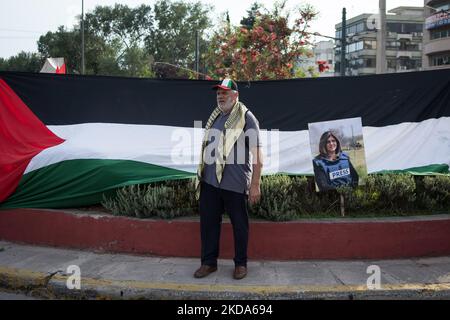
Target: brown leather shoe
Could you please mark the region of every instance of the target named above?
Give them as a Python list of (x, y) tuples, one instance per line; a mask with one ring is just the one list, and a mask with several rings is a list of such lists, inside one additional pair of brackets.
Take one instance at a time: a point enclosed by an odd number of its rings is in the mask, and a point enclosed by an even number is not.
[(247, 268), (244, 266), (236, 266), (233, 274), (233, 278), (237, 280), (243, 279), (247, 274)]
[(195, 271), (194, 276), (196, 278), (201, 278), (205, 277), (211, 273), (217, 271), (217, 266), (201, 265), (201, 267)]

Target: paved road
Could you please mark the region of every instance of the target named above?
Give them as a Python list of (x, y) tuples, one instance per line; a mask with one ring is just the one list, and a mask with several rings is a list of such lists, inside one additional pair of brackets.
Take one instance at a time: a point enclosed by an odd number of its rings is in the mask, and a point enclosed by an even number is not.
[(11, 292), (0, 291), (0, 300), (38, 300), (38, 299), (22, 294), (11, 293)]
[[(386, 299), (450, 299), (450, 257), (421, 258), (397, 260), (362, 260), (340, 261), (319, 260), (315, 261), (249, 261), (249, 276), (239, 281), (232, 279), (234, 264), (232, 260), (219, 260), (219, 270), (204, 279), (195, 279), (192, 274), (199, 264), (198, 259), (139, 256), (119, 254), (99, 254), (94, 252), (24, 245), (0, 241), (0, 248), (5, 248), (0, 253), (0, 279), (4, 288), (34, 288), (34, 293), (54, 298), (97, 299), (227, 299), (231, 300), (244, 299)], [(78, 282), (79, 288), (74, 287)]]

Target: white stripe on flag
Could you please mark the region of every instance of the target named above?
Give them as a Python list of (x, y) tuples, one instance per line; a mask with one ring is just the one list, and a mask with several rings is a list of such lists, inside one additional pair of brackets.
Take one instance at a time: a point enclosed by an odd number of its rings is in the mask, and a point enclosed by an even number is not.
[[(78, 125), (48, 126), (54, 133), (66, 140), (63, 144), (44, 150), (32, 159), (25, 172), (26, 173), (66, 160), (91, 159), (133, 160), (180, 170), (195, 173), (199, 159), (203, 130), (199, 128), (184, 128), (168, 126), (87, 123)], [(436, 164), (450, 164), (450, 116), (437, 119), (431, 119), (418, 123), (405, 123), (383, 127), (363, 127), (366, 158), (369, 173), (385, 170), (399, 170)], [(261, 139), (265, 161), (263, 173), (268, 174), (280, 172), (295, 174), (313, 174), (308, 130), (287, 132), (261, 130)]]

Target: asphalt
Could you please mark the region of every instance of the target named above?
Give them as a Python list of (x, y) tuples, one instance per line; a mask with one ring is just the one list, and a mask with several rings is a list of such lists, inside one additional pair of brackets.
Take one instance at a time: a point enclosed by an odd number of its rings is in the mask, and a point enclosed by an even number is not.
[[(22, 294), (31, 297), (50, 299), (203, 299), (245, 300), (260, 299), (337, 299), (341, 300), (376, 299), (450, 299), (450, 257), (436, 257), (398, 260), (304, 261), (249, 261), (248, 266), (248, 276), (241, 280), (233, 280), (232, 275), (234, 267), (232, 260), (219, 260), (218, 271), (205, 278), (197, 279), (193, 277), (193, 273), (199, 266), (199, 260), (195, 258), (177, 258), (141, 256), (118, 254), (108, 254), (66, 249), (15, 244), (10, 242), (0, 241), (0, 289)], [(80, 268), (80, 289), (67, 287), (67, 282), (74, 284), (73, 273), (68, 267), (74, 265)], [(378, 287), (371, 280), (380, 274), (380, 282)]]

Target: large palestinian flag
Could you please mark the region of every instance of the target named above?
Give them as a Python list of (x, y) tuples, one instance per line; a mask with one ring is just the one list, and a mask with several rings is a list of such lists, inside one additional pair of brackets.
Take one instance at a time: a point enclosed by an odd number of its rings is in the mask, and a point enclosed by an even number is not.
[[(83, 206), (101, 202), (103, 194), (125, 185), (191, 177), (195, 174), (198, 161), (203, 130), (194, 125), (195, 120), (205, 123), (215, 104), (215, 92), (210, 89), (216, 81), (164, 80), (0, 72), (0, 207), (41, 207), (54, 208)], [(313, 175), (308, 133), (308, 123), (358, 117), (362, 118), (367, 165), (369, 173), (386, 172), (409, 172), (415, 174), (449, 174), (450, 154), (450, 70), (420, 72), (357, 77), (306, 79), (279, 81), (239, 82), (240, 98), (259, 119), (265, 156), (264, 174), (281, 173), (296, 175)]]

